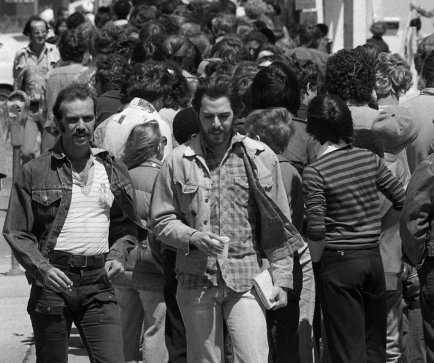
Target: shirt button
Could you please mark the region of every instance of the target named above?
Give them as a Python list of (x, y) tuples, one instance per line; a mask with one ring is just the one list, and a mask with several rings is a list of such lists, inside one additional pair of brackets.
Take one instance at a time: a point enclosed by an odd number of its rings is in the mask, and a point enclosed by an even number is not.
[(205, 200), (205, 203), (208, 203), (209, 199), (207, 197)]
[(206, 221), (205, 219), (203, 223), (205, 224), (203, 225), (205, 225), (209, 224), (208, 223), (207, 219)]

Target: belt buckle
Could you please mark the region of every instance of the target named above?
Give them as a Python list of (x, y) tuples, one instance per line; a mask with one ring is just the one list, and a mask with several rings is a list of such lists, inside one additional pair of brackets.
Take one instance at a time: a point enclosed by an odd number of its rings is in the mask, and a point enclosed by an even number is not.
[[(73, 255), (70, 260), (69, 262), (69, 266), (73, 268), (86, 268), (88, 263), (88, 260), (86, 255)], [(78, 263), (75, 262), (79, 256), (80, 261)]]

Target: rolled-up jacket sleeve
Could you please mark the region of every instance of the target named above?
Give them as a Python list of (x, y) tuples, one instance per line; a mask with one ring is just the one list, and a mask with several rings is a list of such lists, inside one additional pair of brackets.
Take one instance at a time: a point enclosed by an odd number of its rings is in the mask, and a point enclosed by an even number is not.
[(421, 163), (416, 169), (411, 179), (407, 188), (407, 195), (402, 212), (400, 222), (400, 230), (404, 253), (411, 264), (415, 266), (419, 265), (423, 260), (426, 247), (426, 241), (429, 234), (433, 210), (434, 168), (433, 161), (429, 158)]
[(183, 222), (181, 218), (180, 210), (175, 192), (176, 188), (173, 179), (173, 173), (171, 165), (173, 158), (169, 155), (164, 162), (155, 182), (152, 195), (150, 212), (151, 224), (151, 228), (154, 232), (157, 239), (166, 244), (175, 248), (181, 248), (188, 251), (189, 247), (189, 241), (191, 236), (196, 230)]
[(42, 282), (41, 271), (47, 271), (51, 266), (46, 258), (41, 253), (38, 249), (38, 238), (32, 233), (34, 222), (34, 216), (32, 207), (31, 184), (31, 169), (27, 164), (23, 169), (20, 175), (13, 184), (11, 192), (8, 210), (3, 230), (3, 234), (18, 261), (32, 277)]

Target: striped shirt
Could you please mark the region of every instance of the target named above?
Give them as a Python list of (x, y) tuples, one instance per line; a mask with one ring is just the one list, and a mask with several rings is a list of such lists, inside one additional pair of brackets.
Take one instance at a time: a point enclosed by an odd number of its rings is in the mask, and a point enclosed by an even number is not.
[(110, 188), (110, 183), (104, 165), (95, 159), (89, 171), (89, 175), (87, 185), (82, 185), (73, 172), (72, 197), (70, 207), (65, 222), (56, 242), (56, 250), (78, 255), (94, 255), (106, 253), (110, 250), (108, 241), (110, 218), (110, 209), (112, 205), (114, 197)]
[(305, 214), (307, 221), (307, 235), (310, 240), (315, 241), (325, 240), (327, 247), (333, 249), (368, 248), (378, 243), (379, 236), (381, 231), (380, 203), (378, 191), (382, 192), (393, 204), (396, 209), (402, 209), (405, 193), (402, 184), (390, 173), (382, 159), (370, 151), (347, 145), (325, 154), (305, 169), (303, 176), (303, 186), (305, 197)]

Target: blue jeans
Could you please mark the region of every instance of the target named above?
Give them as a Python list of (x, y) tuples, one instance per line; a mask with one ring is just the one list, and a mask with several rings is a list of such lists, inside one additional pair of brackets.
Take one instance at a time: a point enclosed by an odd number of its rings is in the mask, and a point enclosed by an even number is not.
[(37, 363), (66, 363), (68, 359), (68, 344), (72, 321), (76, 326), (87, 350), (91, 363), (118, 363), (124, 361), (122, 346), (122, 337), (120, 321), (120, 310), (115, 298), (114, 293), (104, 268), (94, 269), (62, 269), (73, 282), (72, 293), (58, 293), (49, 289), (33, 285), (31, 291), (28, 308), (34, 331)]
[(233, 362), (263, 363), (268, 361), (267, 327), (264, 310), (251, 291), (240, 293), (230, 290), (222, 281), (219, 286), (199, 289), (186, 289), (178, 284), (177, 299), (186, 329), (187, 345), (187, 362), (192, 363), (220, 363), (224, 361), (224, 333), (223, 324), (225, 320), (231, 339), (233, 352)]

